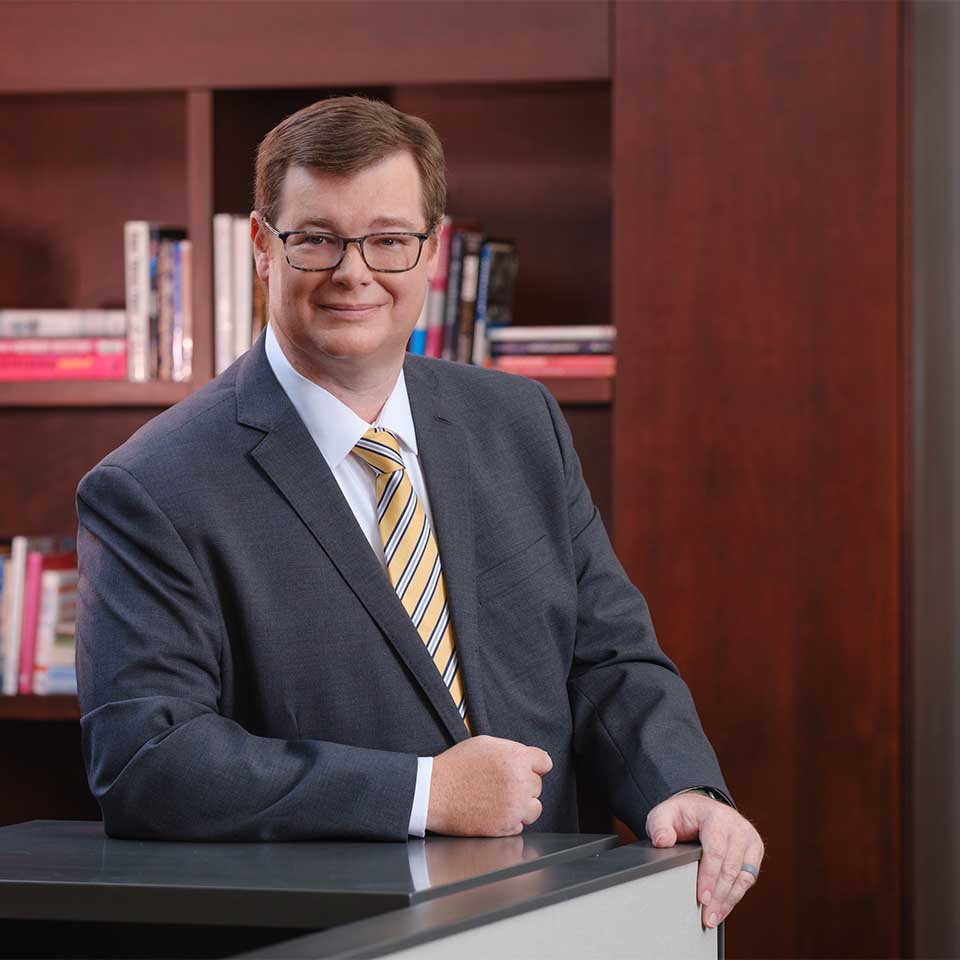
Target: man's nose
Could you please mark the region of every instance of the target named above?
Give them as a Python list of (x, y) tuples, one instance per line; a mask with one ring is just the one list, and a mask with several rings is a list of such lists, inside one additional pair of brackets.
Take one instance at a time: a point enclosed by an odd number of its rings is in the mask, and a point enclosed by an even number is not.
[(333, 272), (334, 279), (360, 281), (369, 278), (370, 272), (363, 258), (359, 240), (352, 240), (347, 242), (343, 257), (340, 263)]

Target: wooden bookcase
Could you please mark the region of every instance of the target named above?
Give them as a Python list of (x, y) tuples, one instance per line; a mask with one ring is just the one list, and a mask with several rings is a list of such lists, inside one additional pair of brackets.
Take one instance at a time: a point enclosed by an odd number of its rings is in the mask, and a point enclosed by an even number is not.
[[(192, 385), (32, 385), (0, 387), (0, 533), (71, 530), (74, 487), (82, 474), (144, 422), (211, 376), (211, 215), (249, 208), (253, 151), (260, 135), (290, 110), (332, 92), (373, 92), (434, 122), (449, 152), (450, 205), (517, 239), (521, 258), (516, 314), (523, 322), (616, 323), (618, 380), (551, 383), (571, 424), (585, 472), (626, 569), (648, 598), (659, 637), (689, 684), (735, 797), (769, 842), (763, 879), (727, 925), (729, 956), (898, 956), (910, 911), (902, 899), (911, 839), (902, 833), (903, 625), (907, 620), (909, 455), (905, 426), (909, 380), (909, 7), (897, 0), (827, 0), (822, 4), (638, 0), (238, 0), (3, 3), (0, 102), (0, 306), (114, 306), (123, 302), (121, 224), (142, 217), (187, 225), (196, 252), (197, 377)], [(0, 820), (97, 815), (83, 783), (76, 718), (69, 703), (0, 703)], [(590, 237), (582, 262), (570, 263), (567, 239)]]
[[(0, 529), (8, 534), (66, 532), (75, 528), (74, 492), (83, 474), (138, 427), (212, 378), (212, 215), (251, 209), (253, 160), (259, 139), (284, 116), (326, 95), (357, 92), (377, 96), (433, 122), (447, 149), (450, 211), (475, 216), (491, 231), (516, 237), (522, 260), (515, 305), (516, 317), (526, 323), (610, 323), (611, 153), (608, 5), (594, 1), (570, 3), (558, 18), (541, 3), (371, 3), (303, 3), (10, 3), (3, 12), (10, 58), (0, 65), (0, 124), (17, 134), (0, 158), (6, 189), (0, 200), (0, 307), (114, 307), (124, 305), (122, 226), (130, 218), (186, 225), (194, 244), (195, 373), (193, 383), (0, 383), (0, 434), (5, 439), (0, 467)], [(0, 824), (31, 817), (85, 817), (98, 815), (81, 774), (76, 698), (66, 697), (0, 697), (0, 772), (14, 788), (0, 792)], [(614, 383), (604, 379), (557, 379), (547, 383), (570, 417), (599, 504), (610, 513), (610, 414)], [(570, 265), (567, 249), (571, 237), (590, 236), (586, 262)]]

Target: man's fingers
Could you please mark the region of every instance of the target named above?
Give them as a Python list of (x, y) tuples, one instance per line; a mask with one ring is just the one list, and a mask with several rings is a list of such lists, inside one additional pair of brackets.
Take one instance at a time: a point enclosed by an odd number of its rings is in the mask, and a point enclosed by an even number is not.
[(728, 915), (745, 894), (757, 882), (757, 876), (742, 867), (748, 865), (753, 866), (759, 872), (764, 853), (762, 841), (758, 837), (747, 845), (741, 869), (726, 898), (726, 905), (723, 909), (723, 913), (719, 917), (720, 922)]
[(530, 788), (532, 797), (539, 797), (542, 792), (542, 778), (534, 774), (531, 778), (531, 784)]
[(725, 836), (721, 866), (708, 904), (704, 906), (703, 918), (707, 926), (716, 926), (733, 907), (727, 900), (741, 872), (746, 849), (743, 839), (734, 834)]
[(533, 823), (539, 818), (542, 813), (542, 806), (539, 800), (535, 798), (530, 798), (525, 805), (522, 821), (524, 825), (529, 825)]
[(677, 842), (677, 833), (674, 825), (673, 808), (670, 804), (660, 804), (652, 810), (648, 816), (645, 826), (648, 836), (656, 847), (671, 847)]
[(531, 755), (530, 759), (533, 772), (542, 776), (552, 771), (553, 763), (548, 753), (538, 748), (531, 747), (530, 750)]
[[(726, 845), (726, 834), (714, 828), (710, 830), (705, 828), (701, 833), (702, 854), (698, 874), (698, 883), (697, 888), (698, 900), (706, 908), (713, 902), (714, 892), (723, 862)], [(705, 918), (709, 916), (709, 912), (705, 909), (704, 914)]]

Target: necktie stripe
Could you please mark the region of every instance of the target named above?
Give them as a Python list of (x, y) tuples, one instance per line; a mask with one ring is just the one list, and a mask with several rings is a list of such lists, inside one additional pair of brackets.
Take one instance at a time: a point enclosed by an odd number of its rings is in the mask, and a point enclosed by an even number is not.
[[(409, 559), (402, 573), (397, 580), (396, 589), (400, 599), (404, 600), (421, 567), (421, 561), (426, 551), (430, 538), (430, 528), (425, 514), (424, 514), (419, 538)], [(405, 606), (411, 606), (415, 609), (416, 603), (409, 605), (405, 602)], [(418, 598), (421, 591), (413, 595)]]
[(429, 520), (406, 471), (397, 438), (388, 431), (371, 428), (354, 447), (354, 451), (376, 474), (377, 518), (389, 578), (448, 690), (459, 715), (470, 730), (467, 708), (439, 552)]
[(402, 471), (396, 471), (388, 475), (388, 478), (384, 484), (378, 502), (377, 514), (378, 526), (389, 507), (392, 500), (396, 492), (399, 488), (403, 475)]

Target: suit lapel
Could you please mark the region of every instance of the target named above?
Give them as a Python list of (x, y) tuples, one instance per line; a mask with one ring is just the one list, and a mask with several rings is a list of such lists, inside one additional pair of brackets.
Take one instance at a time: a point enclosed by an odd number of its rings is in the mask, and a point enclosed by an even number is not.
[(463, 427), (445, 418), (442, 413), (446, 409), (435, 372), (422, 361), (409, 357), (405, 366), (406, 384), (417, 435), (418, 452), (428, 493), (454, 627), (457, 649), (462, 671), (471, 727), (475, 735), (485, 733), (487, 721), (482, 685), (477, 606), (475, 548), (471, 472), (477, 466), (471, 464), (467, 434)]
[(237, 381), (238, 421), (266, 434), (250, 453), (308, 529), (399, 655), (430, 702), (453, 741), (464, 739), (467, 733), (452, 700), (418, 634), (360, 528), (333, 475), (309, 433), (270, 369), (261, 338), (247, 356)]

